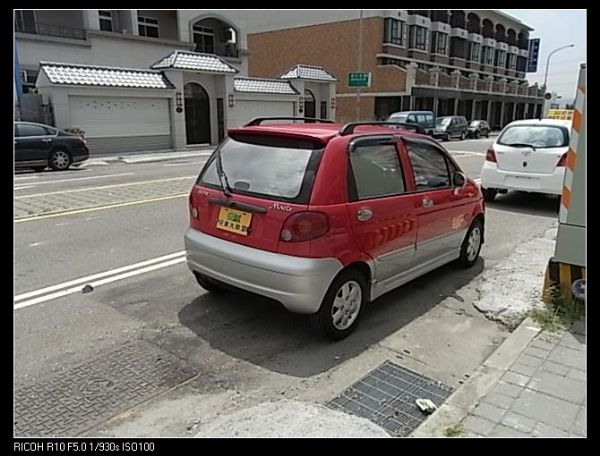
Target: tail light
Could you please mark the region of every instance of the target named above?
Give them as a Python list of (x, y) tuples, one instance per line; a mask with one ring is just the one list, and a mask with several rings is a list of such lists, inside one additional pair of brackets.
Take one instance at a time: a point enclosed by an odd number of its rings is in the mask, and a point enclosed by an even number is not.
[(189, 205), (190, 216), (194, 219), (198, 219), (198, 214), (199, 216), (198, 210), (193, 204), (193, 192), (191, 192), (188, 199)]
[(497, 161), (494, 149), (491, 147), (487, 150), (485, 160), (491, 162), (497, 163)]
[(280, 234), (280, 240), (287, 242), (296, 242), (309, 240), (325, 235), (329, 230), (329, 220), (326, 214), (319, 212), (312, 212), (308, 211), (294, 214), (288, 217), (285, 221)]
[(564, 153), (559, 160), (556, 166), (558, 167), (562, 167), (566, 166), (567, 157), (567, 153)]
[(87, 145), (87, 140), (83, 137), (79, 137), (79, 141), (85, 146)]

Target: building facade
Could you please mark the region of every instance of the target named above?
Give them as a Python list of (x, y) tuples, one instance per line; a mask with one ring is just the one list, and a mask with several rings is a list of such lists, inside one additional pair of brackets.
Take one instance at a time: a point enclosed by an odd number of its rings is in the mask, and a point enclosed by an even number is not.
[(109, 153), (121, 151), (177, 149), (217, 143), (226, 135), (227, 129), (242, 125), (254, 117), (271, 115), (296, 116), (310, 112), (324, 118), (333, 118), (336, 79), (323, 68), (291, 64), (276, 78), (248, 78), (247, 12), (194, 10), (15, 10), (16, 57), (25, 94), (20, 101), (20, 109), (31, 105), (34, 97), (51, 110), (55, 127), (83, 130), (93, 153)]
[[(528, 85), (525, 72), (528, 53), (528, 39), (532, 28), (501, 12), (492, 10), (355, 10), (351, 11), (269, 11), (268, 19), (248, 17), (249, 73), (254, 76), (270, 76), (278, 74), (293, 61), (323, 66), (337, 77), (336, 120), (341, 121), (356, 120), (358, 115), (363, 119), (385, 119), (390, 113), (403, 110), (432, 110), (438, 115), (463, 115), (470, 119), (485, 119), (498, 129), (512, 120), (539, 116), (543, 100), (541, 88)], [(371, 86), (360, 90), (348, 87), (347, 74), (356, 71), (371, 72)]]

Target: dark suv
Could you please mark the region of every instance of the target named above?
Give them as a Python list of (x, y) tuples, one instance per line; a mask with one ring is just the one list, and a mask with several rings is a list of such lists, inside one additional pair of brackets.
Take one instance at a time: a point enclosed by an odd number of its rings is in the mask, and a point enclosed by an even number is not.
[(48, 166), (54, 170), (66, 170), (74, 163), (81, 162), (89, 158), (89, 150), (83, 137), (63, 131), (47, 125), (35, 123), (17, 121), (14, 125), (14, 138), (15, 168), (29, 168), (38, 171), (42, 171)]
[(471, 137), (476, 139), (482, 137), (482, 136), (488, 138), (490, 135), (491, 128), (489, 124), (484, 120), (474, 120), (470, 122), (468, 129), (467, 136)]
[(447, 116), (443, 117), (437, 117), (434, 135), (434, 137), (448, 141), (454, 137), (455, 138), (465, 139), (467, 135), (468, 125), (466, 118), (463, 116)]
[(435, 118), (435, 114), (431, 111), (405, 111), (401, 112), (392, 113), (387, 120), (389, 122), (397, 122), (422, 126), (428, 136), (432, 136), (436, 127)]

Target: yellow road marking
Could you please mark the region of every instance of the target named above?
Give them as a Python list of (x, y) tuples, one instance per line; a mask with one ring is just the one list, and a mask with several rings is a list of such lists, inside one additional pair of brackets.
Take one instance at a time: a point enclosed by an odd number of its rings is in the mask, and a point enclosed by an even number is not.
[(165, 182), (178, 180), (189, 179), (193, 178), (198, 176), (186, 176), (184, 177), (180, 177), (174, 178), (153, 180), (127, 183), (123, 184), (114, 184), (102, 186), (94, 187), (90, 187), (71, 190), (57, 191), (54, 192), (40, 193), (15, 197), (16, 200), (24, 199), (47, 195), (69, 193), (108, 188), (122, 187), (124, 186), (139, 185), (156, 182)]
[(121, 207), (152, 202), (153, 202), (171, 199), (190, 195), (187, 191), (186, 193), (177, 194), (164, 197), (160, 197), (149, 199), (126, 202), (102, 206), (98, 206), (75, 210), (28, 217), (15, 219), (15, 223), (18, 223), (43, 219), (62, 216), (72, 215), (89, 212)]

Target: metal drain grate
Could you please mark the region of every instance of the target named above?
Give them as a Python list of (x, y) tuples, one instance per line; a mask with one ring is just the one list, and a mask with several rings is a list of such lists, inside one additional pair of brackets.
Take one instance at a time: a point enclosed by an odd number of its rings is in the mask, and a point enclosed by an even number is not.
[(446, 385), (388, 361), (387, 361), (344, 391), (340, 395), (326, 404), (331, 408), (353, 414), (370, 420), (384, 429), (393, 436), (406, 437), (421, 424), (428, 416), (417, 407), (415, 401), (419, 398), (426, 398), (431, 400), (439, 407), (453, 393), (454, 389)]

